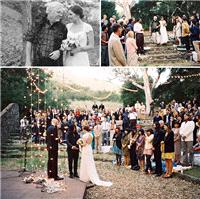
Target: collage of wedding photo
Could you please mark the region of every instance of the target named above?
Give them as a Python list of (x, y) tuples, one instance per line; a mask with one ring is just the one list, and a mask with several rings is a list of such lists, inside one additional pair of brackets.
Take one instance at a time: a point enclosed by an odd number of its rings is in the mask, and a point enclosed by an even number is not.
[(1, 191), (0, 198), (5, 199), (139, 199), (200, 199), (200, 0), (0, 0), (0, 68), (1, 112), (0, 116), (1, 136), (0, 141), (1, 145), (0, 172)]

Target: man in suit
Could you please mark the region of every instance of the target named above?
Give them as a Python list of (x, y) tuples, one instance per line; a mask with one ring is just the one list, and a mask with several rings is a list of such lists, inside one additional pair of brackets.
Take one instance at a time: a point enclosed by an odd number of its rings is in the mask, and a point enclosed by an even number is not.
[(168, 107), (166, 110), (166, 113), (163, 117), (163, 119), (164, 123), (169, 124), (171, 127), (170, 123), (171, 125), (171, 111)]
[(115, 24), (112, 26), (113, 32), (110, 37), (108, 44), (109, 60), (110, 66), (126, 66), (126, 60), (124, 51), (119, 37), (121, 35), (122, 29), (120, 25), (119, 24)]
[(51, 126), (50, 125), (47, 129), (47, 141), (48, 159), (48, 163), (47, 168), (48, 178), (54, 178), (54, 180), (63, 180), (63, 178), (59, 177), (58, 174), (58, 144), (59, 140), (57, 130), (58, 120), (56, 119), (52, 119)]
[[(78, 162), (79, 152), (79, 147), (77, 143), (77, 142), (80, 137), (80, 136), (77, 132), (76, 127), (73, 123), (69, 128), (67, 135), (66, 141), (67, 145), (68, 161), (70, 176), (68, 177), (72, 178), (75, 177), (79, 178), (77, 171)], [(73, 162), (74, 164), (74, 170), (73, 167)]]

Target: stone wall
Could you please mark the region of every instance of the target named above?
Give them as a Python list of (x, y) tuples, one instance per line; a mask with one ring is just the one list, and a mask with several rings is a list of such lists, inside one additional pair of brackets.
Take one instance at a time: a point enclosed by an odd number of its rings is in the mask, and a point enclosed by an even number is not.
[(1, 142), (4, 143), (5, 143), (6, 140), (12, 137), (12, 135), (16, 134), (18, 132), (19, 128), (19, 106), (17, 104), (13, 103), (11, 104), (10, 104), (0, 113), (1, 127)]
[(26, 1), (13, 1), (3, 0), (5, 1), (1, 1), (1, 52), (1, 65), (4, 66), (19, 66), (24, 65), (24, 54), (25, 56), (24, 49), (23, 35), (26, 30), (27, 30), (28, 26), (28, 21), (27, 23), (29, 13), (27, 11), (27, 5), (28, 5)]

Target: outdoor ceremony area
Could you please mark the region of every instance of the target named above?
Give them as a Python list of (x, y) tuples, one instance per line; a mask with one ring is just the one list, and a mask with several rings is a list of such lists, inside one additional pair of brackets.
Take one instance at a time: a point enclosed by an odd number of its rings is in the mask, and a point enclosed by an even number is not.
[(88, 199), (111, 198), (161, 198), (165, 199), (170, 198), (197, 199), (200, 194), (200, 100), (200, 68), (194, 68), (101, 68), (85, 68), (80, 73), (78, 68), (50, 68), (1, 68), (1, 105), (1, 180), (2, 198), (10, 199), (41, 198), (84, 198)]
[[(101, 66), (181, 66), (200, 66), (200, 40), (199, 36), (200, 30), (199, 23), (200, 1), (154, 1), (132, 0), (101, 0), (101, 26), (102, 30), (101, 35)], [(112, 50), (113, 46), (118, 46), (114, 53)], [(117, 26), (119, 26), (119, 30), (117, 30)], [(117, 42), (118, 39), (121, 42)]]

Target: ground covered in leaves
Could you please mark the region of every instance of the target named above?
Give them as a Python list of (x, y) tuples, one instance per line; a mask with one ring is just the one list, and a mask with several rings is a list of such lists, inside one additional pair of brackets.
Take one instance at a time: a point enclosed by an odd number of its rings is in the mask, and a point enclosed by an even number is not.
[(176, 177), (169, 179), (165, 179), (161, 177), (156, 177), (153, 175), (146, 175), (142, 172), (134, 171), (127, 169), (123, 167), (118, 167), (109, 162), (96, 161), (96, 166), (101, 179), (104, 180), (113, 182), (113, 185), (110, 187), (100, 187), (96, 186), (88, 189), (86, 193), (86, 199), (99, 199), (103, 198), (108, 199), (153, 199), (151, 198), (158, 199), (196, 199), (200, 198), (200, 186), (180, 179)]

